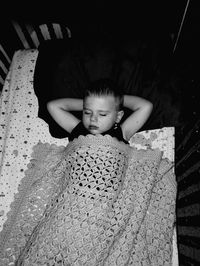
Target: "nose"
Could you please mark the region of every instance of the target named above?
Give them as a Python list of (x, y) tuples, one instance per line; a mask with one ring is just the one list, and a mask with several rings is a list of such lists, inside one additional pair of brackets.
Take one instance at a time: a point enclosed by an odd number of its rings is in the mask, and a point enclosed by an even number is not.
[(97, 120), (97, 115), (93, 114), (92, 114), (90, 118), (91, 122), (96, 122)]

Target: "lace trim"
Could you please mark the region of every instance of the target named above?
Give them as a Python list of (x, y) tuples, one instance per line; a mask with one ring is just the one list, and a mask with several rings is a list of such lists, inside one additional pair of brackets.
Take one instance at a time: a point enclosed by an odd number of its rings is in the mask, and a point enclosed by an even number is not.
[(115, 147), (125, 152), (129, 152), (131, 149), (132, 148), (128, 145), (130, 144), (126, 144), (122, 141), (119, 141), (116, 137), (112, 137), (109, 135), (103, 135), (99, 134), (95, 135), (89, 134), (85, 136), (81, 135), (77, 138), (76, 138), (71, 142), (67, 145), (66, 150), (68, 150), (76, 148), (77, 146), (88, 145), (97, 145), (95, 146), (104, 145), (109, 145), (113, 147)]
[(122, 141), (120, 141), (116, 138), (109, 135), (95, 135), (89, 134), (85, 136), (81, 135), (77, 138), (76, 138), (71, 142), (67, 145), (65, 152), (66, 154), (70, 151), (76, 149), (77, 149), (78, 146), (89, 145), (101, 146), (99, 145), (114, 147), (122, 151), (128, 155), (131, 160), (133, 157), (138, 160), (144, 160), (144, 159), (156, 161), (161, 159), (163, 155), (163, 150), (162, 152), (159, 148), (153, 149), (150, 148), (146, 149), (142, 149), (138, 150), (137, 148), (132, 147), (131, 148), (129, 144), (126, 144)]

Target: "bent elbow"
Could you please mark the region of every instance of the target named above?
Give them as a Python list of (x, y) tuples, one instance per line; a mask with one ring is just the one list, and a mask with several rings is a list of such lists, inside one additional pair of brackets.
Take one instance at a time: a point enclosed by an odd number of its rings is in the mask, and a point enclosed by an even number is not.
[(56, 107), (54, 102), (52, 101), (48, 102), (47, 102), (46, 106), (48, 111), (50, 112), (48, 113), (52, 113), (55, 109)]
[(50, 101), (51, 102), (47, 102), (46, 106), (48, 111), (49, 110), (52, 108), (52, 102)]
[(146, 106), (147, 109), (150, 114), (153, 110), (153, 103), (152, 102), (148, 102)]

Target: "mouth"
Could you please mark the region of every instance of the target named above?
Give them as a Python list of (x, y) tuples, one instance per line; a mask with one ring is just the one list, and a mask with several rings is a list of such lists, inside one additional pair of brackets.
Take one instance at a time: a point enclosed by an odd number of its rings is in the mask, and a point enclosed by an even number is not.
[(89, 128), (89, 130), (97, 130), (98, 128), (98, 127), (94, 125), (90, 125)]

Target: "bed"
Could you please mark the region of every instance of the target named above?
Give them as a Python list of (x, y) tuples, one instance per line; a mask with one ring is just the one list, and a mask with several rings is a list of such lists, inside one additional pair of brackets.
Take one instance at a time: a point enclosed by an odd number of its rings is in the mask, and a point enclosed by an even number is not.
[[(39, 142), (59, 146), (65, 146), (69, 143), (66, 133), (59, 131), (55, 132), (53, 124), (47, 123), (50, 121), (43, 111), (44, 107), (43, 103), (44, 99), (42, 97), (39, 90), (35, 91), (34, 85), (37, 84), (35, 68), (39, 53), (39, 49), (23, 49), (15, 52), (6, 78), (1, 96), (0, 111), (0, 124), (1, 130), (0, 137), (0, 157), (1, 163), (0, 182), (1, 186), (0, 193), (0, 250), (2, 251), (6, 246), (6, 242), (13, 227), (20, 203), (22, 197), (25, 189), (30, 185), (31, 180), (26, 178), (26, 173), (32, 158), (33, 149)], [(158, 148), (163, 152), (162, 159), (167, 159), (174, 166), (174, 127), (164, 127), (156, 129), (143, 130), (134, 135), (130, 141), (130, 146), (138, 150), (151, 148), (153, 150)], [(177, 190), (177, 184), (173, 166), (170, 176), (167, 176), (165, 181), (165, 192), (171, 200), (171, 207), (175, 210)], [(176, 216), (172, 217), (173, 225), (172, 239), (171, 244), (172, 251), (171, 265), (178, 266), (177, 240), (176, 231)], [(0, 264), (1, 266), (13, 265), (11, 259), (8, 264)]]

